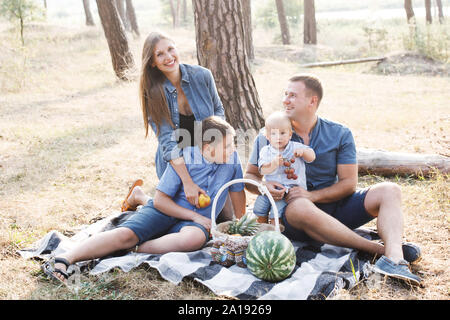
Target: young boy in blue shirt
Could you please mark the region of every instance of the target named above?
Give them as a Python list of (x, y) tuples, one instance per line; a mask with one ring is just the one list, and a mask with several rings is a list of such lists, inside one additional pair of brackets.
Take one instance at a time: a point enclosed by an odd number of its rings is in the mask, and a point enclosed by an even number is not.
[[(66, 271), (69, 265), (76, 262), (98, 258), (120, 250), (135, 248), (137, 252), (159, 254), (177, 251), (192, 251), (200, 249), (209, 239), (209, 233), (211, 226), (211, 205), (204, 208), (192, 206), (186, 198), (181, 180), (171, 165), (168, 165), (157, 186), (155, 196), (134, 215), (115, 229), (96, 234), (86, 240), (75, 248), (55, 258), (55, 264), (54, 268), (47, 261), (42, 267), (45, 273), (52, 278), (65, 282), (68, 276)], [(213, 201), (218, 191), (226, 182), (243, 177), (241, 164), (234, 145), (234, 130), (230, 124), (218, 117), (212, 116), (202, 121), (202, 146), (188, 147), (182, 153), (188, 170), (195, 183), (207, 193)], [(230, 185), (227, 192), (223, 192), (217, 202), (215, 215), (218, 216), (225, 204), (226, 198), (229, 193), (236, 217), (241, 217), (245, 211), (246, 198), (243, 183)]]

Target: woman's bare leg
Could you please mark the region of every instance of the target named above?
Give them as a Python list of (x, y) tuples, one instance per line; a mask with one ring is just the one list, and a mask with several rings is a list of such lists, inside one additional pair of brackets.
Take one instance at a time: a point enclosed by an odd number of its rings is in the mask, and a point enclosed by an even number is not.
[(146, 205), (148, 201), (149, 201), (151, 197), (145, 194), (143, 190), (140, 186), (136, 186), (132, 191), (132, 192), (128, 198), (127, 201), (131, 207), (136, 207), (139, 205)]

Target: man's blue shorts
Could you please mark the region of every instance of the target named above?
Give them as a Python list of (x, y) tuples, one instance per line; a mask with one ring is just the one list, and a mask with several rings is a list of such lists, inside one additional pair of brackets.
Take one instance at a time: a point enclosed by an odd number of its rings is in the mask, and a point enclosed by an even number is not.
[[(361, 226), (374, 219), (375, 217), (369, 214), (364, 207), (364, 201), (369, 188), (368, 188), (358, 190), (353, 194), (339, 201), (330, 203), (314, 203), (317, 207), (335, 218), (352, 230)], [(291, 240), (303, 241), (312, 240), (304, 231), (296, 229), (288, 223), (285, 216), (283, 216), (283, 223), (285, 227), (283, 234)]]
[(166, 234), (179, 232), (184, 226), (194, 226), (200, 228), (204, 233), (206, 238), (205, 242), (209, 240), (209, 232), (201, 225), (192, 221), (182, 220), (169, 216), (161, 212), (154, 207), (152, 198), (150, 199), (146, 205), (140, 208), (138, 212), (117, 227), (125, 227), (131, 229), (136, 234), (139, 239), (139, 245), (149, 240), (161, 237)]

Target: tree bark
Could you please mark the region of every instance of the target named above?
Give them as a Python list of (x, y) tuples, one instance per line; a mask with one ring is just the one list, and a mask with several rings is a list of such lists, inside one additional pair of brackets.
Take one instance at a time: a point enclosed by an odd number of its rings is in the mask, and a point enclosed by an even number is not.
[(183, 24), (186, 24), (187, 22), (187, 0), (183, 0), (182, 12), (184, 13), (182, 15), (183, 19)]
[(367, 57), (369, 58), (351, 59), (347, 60), (333, 61), (322, 62), (303, 64), (298, 67), (304, 68), (325, 67), (341, 65), (350, 64), (361, 63), (379, 61), (377, 62), (382, 61), (386, 59), (386, 57)]
[(290, 37), (289, 28), (284, 8), (283, 0), (276, 0), (276, 4), (279, 23), (280, 25), (282, 41), (283, 45), (289, 45), (290, 43)]
[(47, 19), (47, 1), (45, 0), (42, 2), (44, 3), (44, 7), (43, 14), (45, 19)]
[(431, 4), (431, 0), (425, 0), (426, 17), (426, 20), (427, 24), (431, 24), (432, 22)]
[(442, 24), (444, 21), (443, 9), (442, 5), (442, 1), (440, 0), (436, 0), (436, 4), (438, 8), (438, 16), (440, 24)]
[(317, 44), (317, 32), (315, 14), (315, 9), (314, 0), (304, 0), (304, 44)]
[(252, 33), (252, 27), (251, 6), (251, 0), (242, 0), (243, 13), (244, 23), (244, 35), (246, 47), (246, 52), (249, 60), (254, 60), (254, 51)]
[(445, 174), (450, 173), (450, 158), (445, 156), (430, 154), (418, 154), (394, 152), (389, 152), (380, 150), (366, 149), (360, 148), (357, 150), (358, 166), (358, 170), (360, 174), (374, 174), (383, 176), (404, 175), (420, 175), (427, 176), (433, 173), (436, 169)]
[(98, 10), (100, 18), (108, 44), (112, 60), (113, 68), (118, 78), (122, 80), (130, 80), (132, 77), (127, 73), (134, 68), (134, 62), (128, 43), (124, 28), (115, 5), (111, 0), (96, 0), (97, 2)]
[(89, 26), (93, 26), (95, 25), (92, 14), (91, 15), (90, 4), (89, 0), (83, 0), (83, 4), (86, 18), (86, 25)]
[(124, 0), (115, 0), (117, 10), (119, 14), (120, 18), (120, 19), (122, 22), (126, 31), (131, 31), (130, 25), (127, 18), (125, 11)]
[(126, 16), (131, 26), (131, 29), (139, 38), (140, 34), (137, 22), (135, 11), (132, 1), (133, 0), (126, 0)]
[(174, 0), (170, 0), (170, 4), (173, 21), (173, 28), (178, 28), (179, 26), (179, 24), (180, 0), (175, 0), (177, 1), (175, 5)]
[(412, 4), (412, 0), (405, 0), (404, 2), (404, 6), (407, 18), (407, 23), (412, 24), (416, 23), (415, 22), (415, 16)]
[(197, 56), (199, 64), (211, 70), (216, 82), (219, 95), (224, 106), (227, 121), (232, 124), (235, 129), (242, 129), (245, 135), (246, 130), (254, 129), (259, 130), (264, 124), (264, 118), (254, 80), (251, 73), (246, 53), (244, 35), (242, 6), (240, 0), (193, 0), (194, 15), (196, 31)]

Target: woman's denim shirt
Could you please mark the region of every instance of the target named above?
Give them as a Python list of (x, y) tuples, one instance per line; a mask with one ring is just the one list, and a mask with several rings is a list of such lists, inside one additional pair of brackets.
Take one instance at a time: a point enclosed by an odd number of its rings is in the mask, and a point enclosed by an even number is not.
[[(215, 115), (224, 118), (224, 111), (223, 106), (219, 97), (211, 71), (201, 66), (185, 64), (180, 64), (181, 76), (181, 86), (193, 113), (196, 121), (201, 121), (207, 117)], [(159, 142), (155, 158), (155, 166), (158, 179), (160, 179), (166, 168), (168, 161), (182, 157), (182, 149), (178, 148), (176, 138), (176, 130), (179, 126), (179, 112), (177, 100), (177, 91), (170, 81), (166, 79), (164, 86), (166, 98), (171, 115), (171, 119), (175, 127), (175, 129), (165, 121), (161, 124), (158, 139)], [(156, 135), (156, 125), (149, 117), (149, 122)]]

